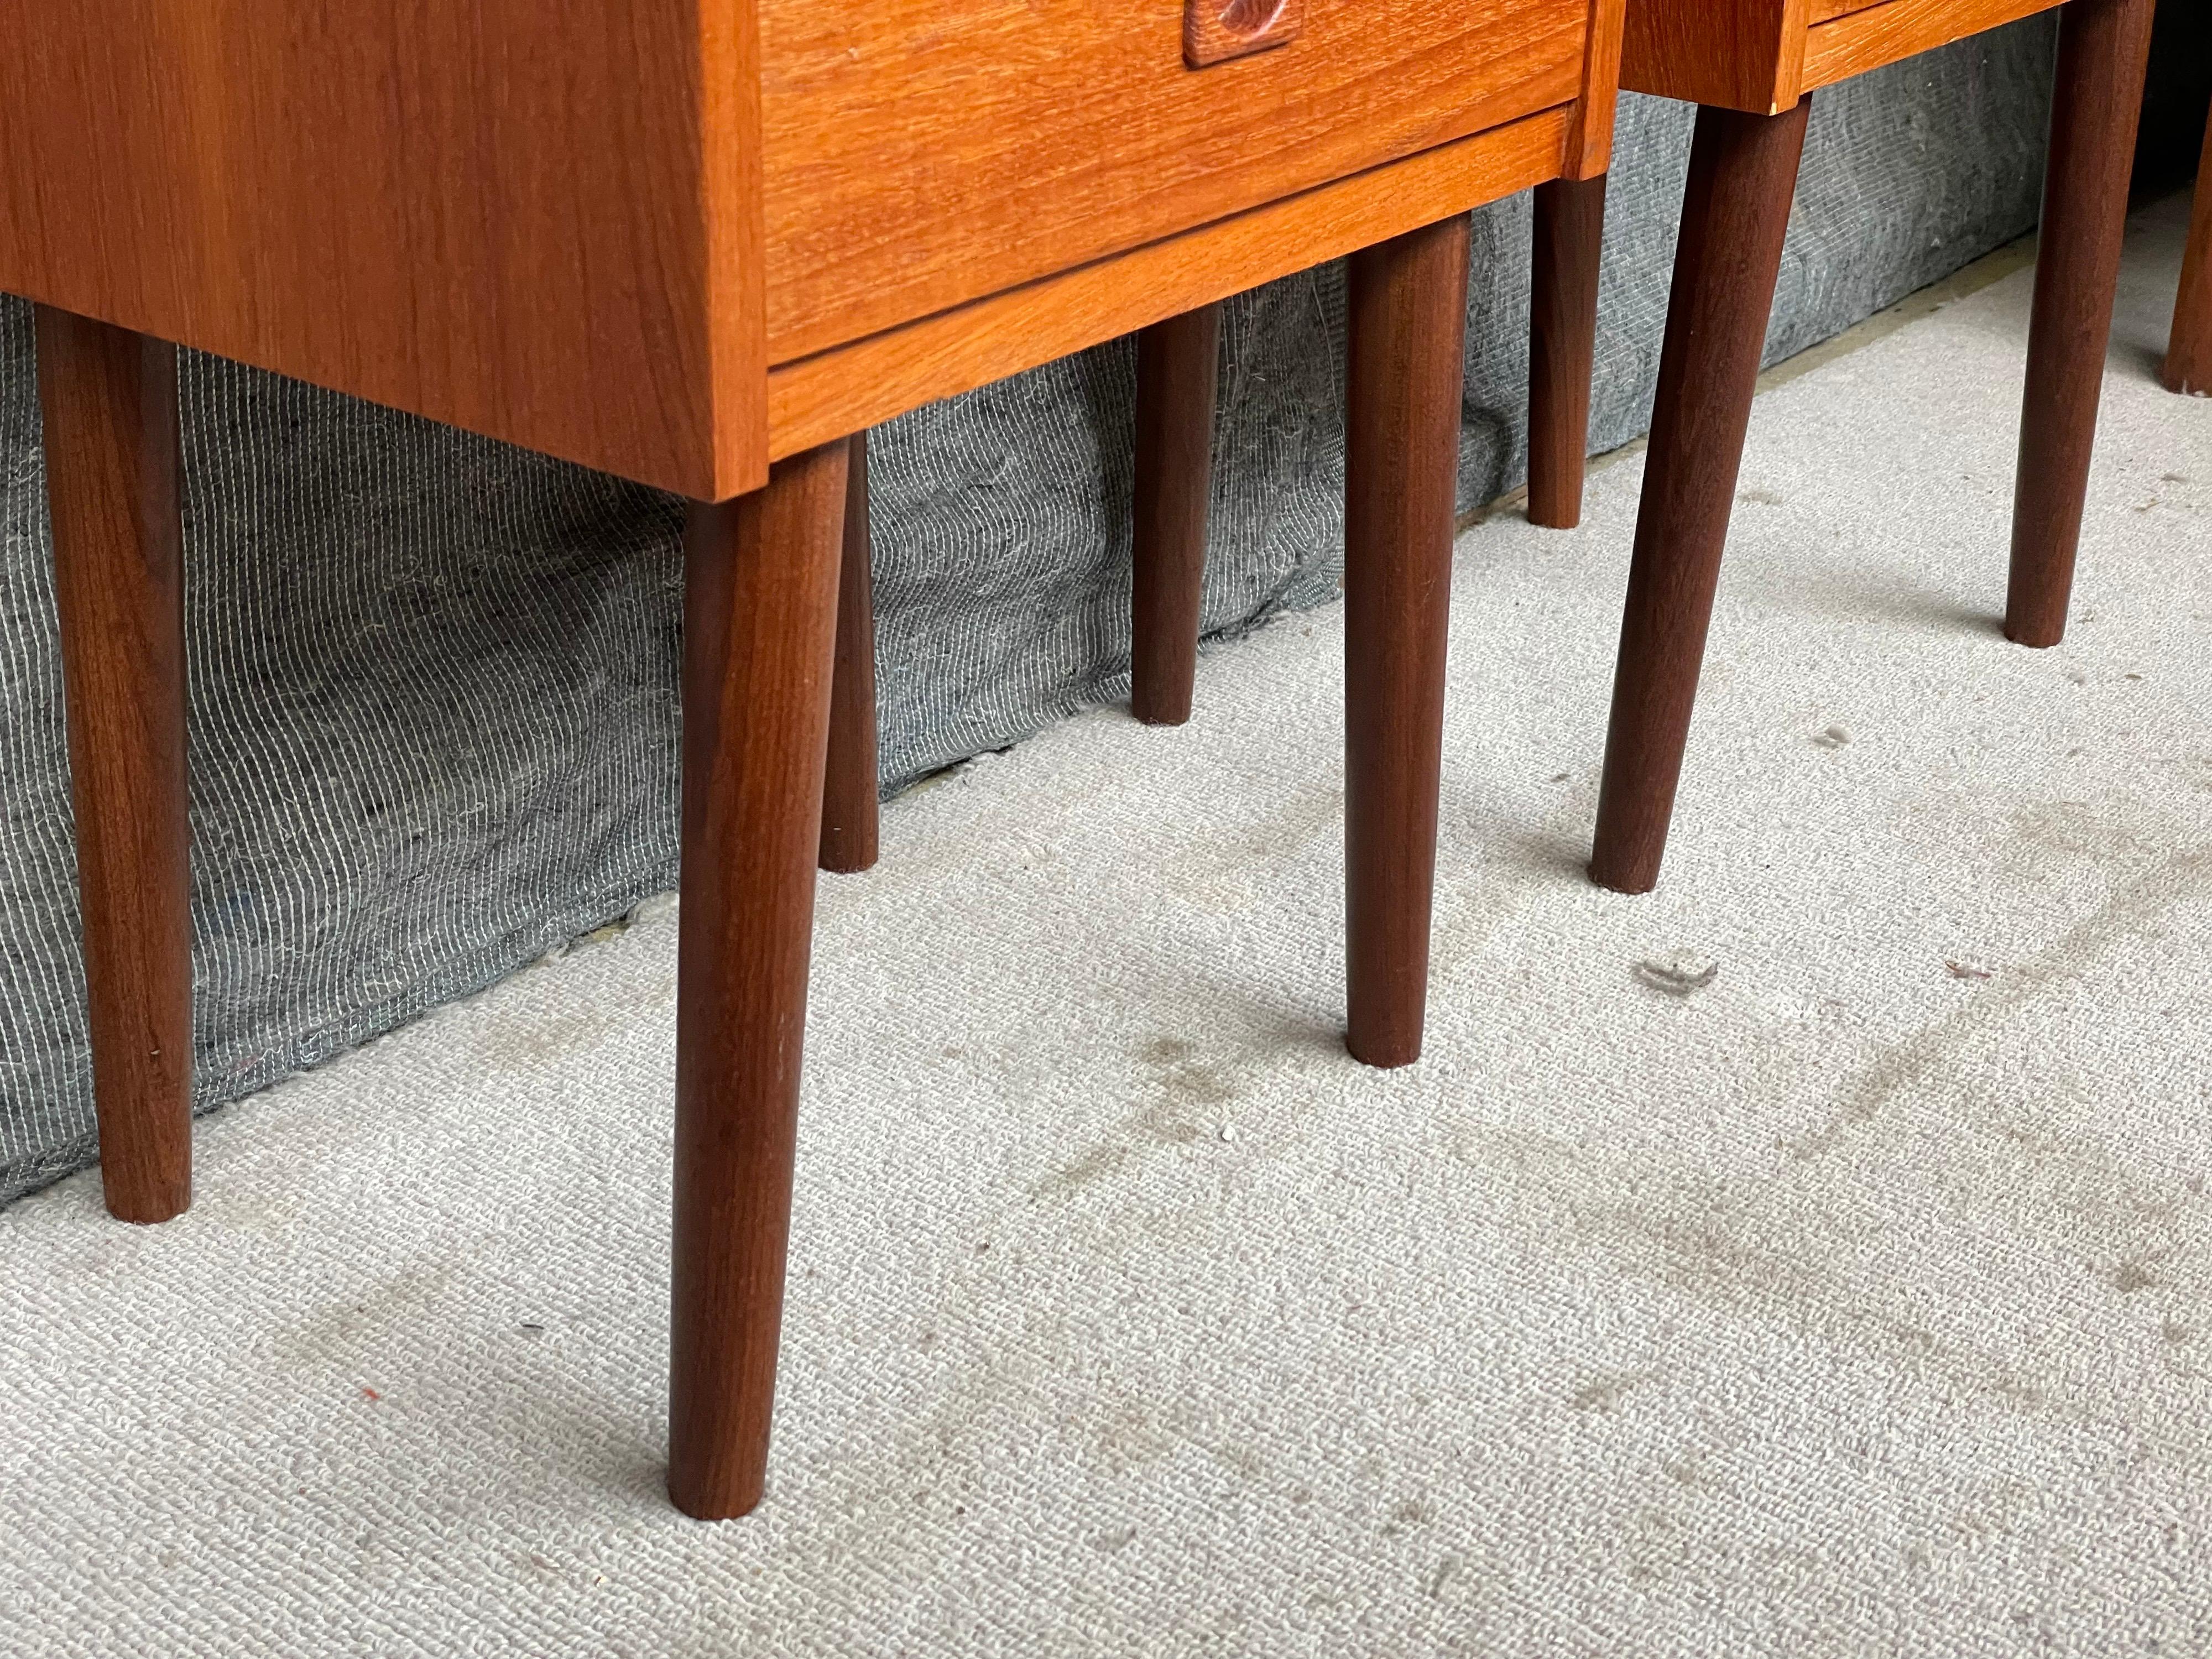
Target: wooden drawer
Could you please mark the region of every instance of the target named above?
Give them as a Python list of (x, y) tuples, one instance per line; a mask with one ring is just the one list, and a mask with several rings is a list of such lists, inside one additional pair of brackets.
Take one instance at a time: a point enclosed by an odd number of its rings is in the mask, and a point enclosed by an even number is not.
[(763, 0), (760, 17), (769, 357), (782, 362), (1340, 178), (1576, 97), (1590, 9), (1587, 0), (1498, 0), (1476, 7), (1417, 0), (1309, 0), (1302, 33), (1284, 46), (1200, 70), (1184, 66), (1182, 6), (1171, 0), (908, 0), (871, 7)]

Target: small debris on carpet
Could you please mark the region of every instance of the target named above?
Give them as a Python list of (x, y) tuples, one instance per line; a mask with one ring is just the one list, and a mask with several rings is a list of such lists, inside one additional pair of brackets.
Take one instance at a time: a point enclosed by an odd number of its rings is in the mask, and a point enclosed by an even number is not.
[(1820, 732), (1813, 736), (1811, 740), (1815, 745), (1827, 749), (1838, 749), (1850, 744), (1853, 739), (1853, 735), (1848, 728), (1839, 724), (1832, 724)]
[(1686, 951), (1680, 951), (1662, 959), (1647, 959), (1635, 964), (1632, 971), (1638, 979), (1654, 988), (1674, 996), (1686, 997), (1713, 984), (1721, 969), (1717, 960)]
[(1953, 976), (1960, 979), (1986, 980), (1993, 976), (1993, 970), (1970, 961), (1946, 959), (1945, 966)]

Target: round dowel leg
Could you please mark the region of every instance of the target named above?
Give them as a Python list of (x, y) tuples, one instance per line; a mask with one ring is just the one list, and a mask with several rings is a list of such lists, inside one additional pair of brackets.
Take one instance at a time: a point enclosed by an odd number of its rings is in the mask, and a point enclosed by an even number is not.
[(1707, 106), (1698, 116), (1624, 619), (1590, 875), (1598, 884), (1625, 892), (1646, 892), (1656, 884), (1667, 840), (1809, 111), (1809, 99), (1780, 115), (1763, 116)]
[(848, 447), (839, 441), (775, 465), (766, 489), (728, 504), (693, 507), (686, 529), (683, 839), (675, 1143), (670, 1492), (678, 1507), (701, 1519), (744, 1515), (760, 1500), (765, 1473), (782, 1302), (836, 616)]
[(2127, 196), (2155, 0), (2071, 0), (2063, 9), (2023, 406), (2005, 632), (2017, 643), (2051, 647), (2063, 637), (2087, 484), (2124, 229)]
[(1346, 539), (1348, 1051), (1362, 1062), (1384, 1067), (1411, 1064), (1421, 1052), (1429, 960), (1469, 252), (1469, 222), (1458, 216), (1355, 253), (1350, 265)]
[(1602, 175), (1588, 180), (1554, 180), (1535, 188), (1529, 400), (1528, 518), (1539, 526), (1569, 529), (1580, 522), (1586, 465), (1607, 180)]
[(2192, 218), (2168, 349), (2163, 364), (2162, 379), (2168, 390), (2191, 395), (2212, 396), (2212, 122), (2209, 122), (2194, 198)]
[(1220, 307), (1212, 303), (1142, 330), (1139, 335), (1133, 553), (1133, 711), (1140, 722), (1180, 726), (1192, 713), (1207, 531), (1212, 435), (1216, 400)]
[(834, 678), (819, 858), (822, 870), (852, 874), (872, 868), (878, 858), (879, 787), (871, 534), (866, 433), (848, 440), (848, 485), (843, 524)]
[(90, 1036), (103, 1183), (108, 1209), (125, 1221), (154, 1224), (178, 1215), (190, 1205), (192, 1051), (180, 465), (175, 349), (129, 331), (41, 306), (35, 322), (76, 829)]

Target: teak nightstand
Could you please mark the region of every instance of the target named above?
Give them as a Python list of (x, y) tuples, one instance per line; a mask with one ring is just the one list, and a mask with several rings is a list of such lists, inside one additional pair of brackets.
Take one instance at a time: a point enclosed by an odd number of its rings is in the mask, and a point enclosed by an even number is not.
[[(1665, 846), (1806, 128), (1814, 89), (2056, 5), (2049, 0), (1628, 0), (1622, 85), (1699, 104), (1626, 611), (1590, 876), (1605, 887), (1639, 893), (1655, 885)], [(2022, 644), (2051, 646), (2063, 635), (2087, 482), (2155, 0), (2071, 0), (2063, 6), (2017, 476), (2006, 633)]]
[(188, 1203), (191, 1022), (176, 344), (213, 351), (688, 495), (670, 1492), (694, 1516), (743, 1514), (762, 1495), (779, 1330), (853, 434), (892, 416), (1338, 256), (1352, 255), (1347, 483), (1349, 1047), (1365, 1061), (1398, 1065), (1419, 1053), (1425, 994), (1471, 208), (1531, 186), (1603, 173), (1612, 135), (1620, 0), (1153, 0), (1119, 6), (964, 0), (884, 7), (783, 0), (495, 0), (444, 9), (366, 0), (338, 14), (309, 0), (119, 0), (28, 8), (0, 65), (0, 287), (38, 301), (40, 370), (61, 612), (104, 1178), (116, 1214), (154, 1222)]

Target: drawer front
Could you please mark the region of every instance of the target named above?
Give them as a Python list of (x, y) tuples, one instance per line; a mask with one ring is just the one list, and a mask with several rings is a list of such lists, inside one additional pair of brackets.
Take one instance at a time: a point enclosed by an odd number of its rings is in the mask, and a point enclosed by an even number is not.
[(1815, 21), (1808, 33), (1799, 86), (1807, 93), (2055, 7), (2061, 0), (1880, 0), (1880, 3), (1850, 7)]
[(1203, 223), (1572, 99), (1577, 95), (1589, 0), (1304, 0), (1304, 27), (1287, 45), (1194, 70), (1184, 64), (1184, 7), (1170, 0), (892, 0), (871, 7), (800, 0), (761, 0), (763, 130), (770, 360), (784, 362)]

